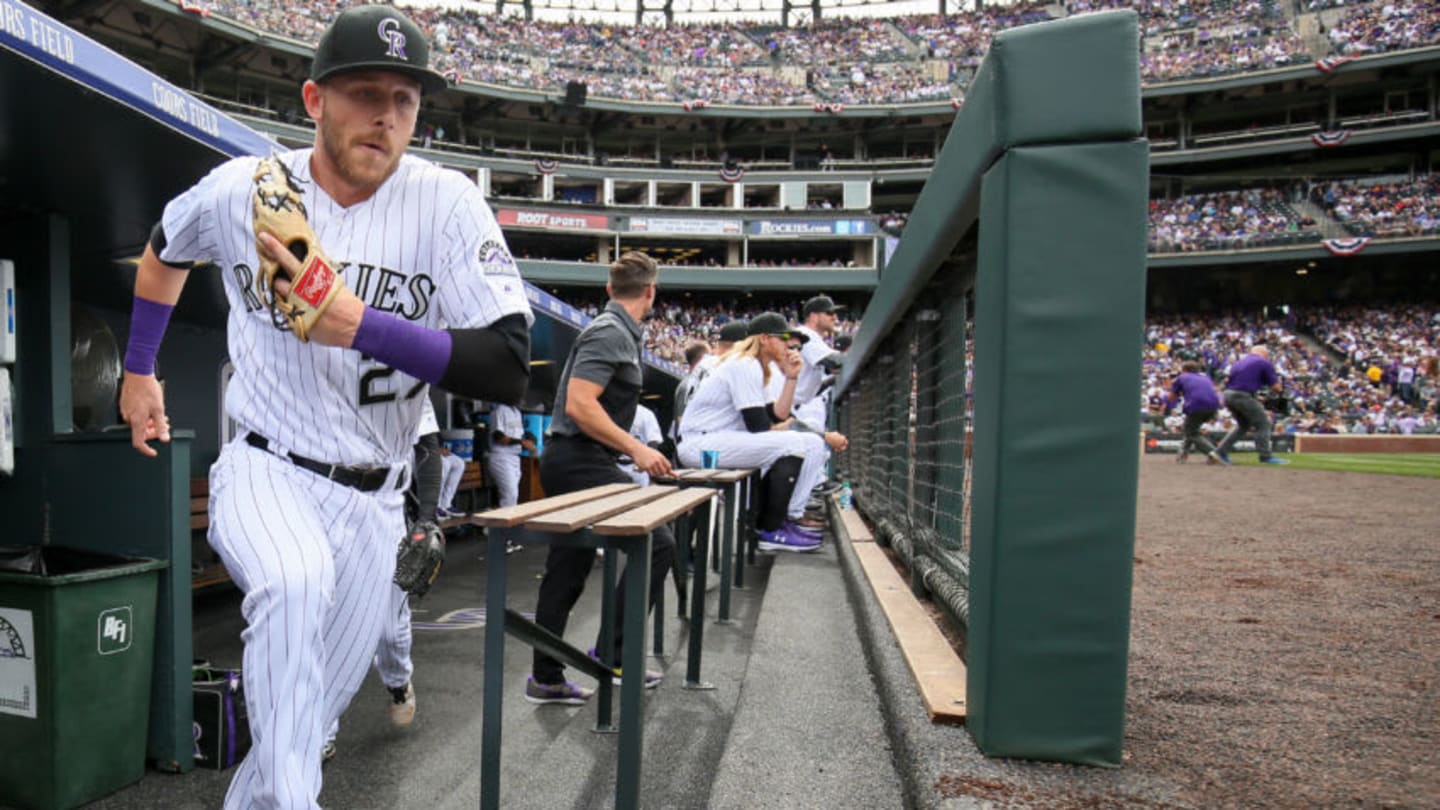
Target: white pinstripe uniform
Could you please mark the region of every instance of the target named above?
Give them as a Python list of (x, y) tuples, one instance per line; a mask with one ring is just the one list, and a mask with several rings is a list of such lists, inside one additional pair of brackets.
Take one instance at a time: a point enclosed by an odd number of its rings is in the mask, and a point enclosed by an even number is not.
[[(518, 494), (521, 475), (521, 456), (523, 449), (519, 443), (524, 434), (523, 421), (519, 410), (513, 406), (497, 403), (491, 411), (490, 448), (487, 457), (487, 469), (496, 486), (499, 507), (514, 506), (518, 501)], [(516, 444), (502, 445), (494, 442), (493, 435), (496, 431), (513, 440)]]
[(799, 373), (795, 390), (793, 412), (796, 418), (817, 430), (825, 430), (827, 417), (827, 399), (817, 395), (826, 373), (819, 365), (820, 361), (835, 353), (818, 332), (803, 324), (797, 327), (797, 331), (808, 336), (809, 340), (801, 346), (803, 365)]
[[(466, 463), (464, 459), (452, 454), (441, 453), (439, 457), (441, 464), (441, 479), (436, 503), (438, 508), (450, 510), (453, 506), (453, 500), (463, 475)], [(431, 402), (427, 396), (424, 401), (420, 427), (417, 432), (417, 443), (420, 437), (439, 432), (439, 425)], [(439, 516), (418, 515), (417, 520), (423, 521)]]
[[(372, 659), (389, 606), (396, 545), (405, 530), (402, 490), (427, 387), (414, 378), (351, 350), (300, 342), (277, 324), (255, 294), (253, 283), (258, 261), (252, 226), (253, 156), (224, 163), (167, 206), (161, 223), (166, 241), (159, 258), (171, 265), (210, 259), (222, 274), (229, 307), (228, 345), (235, 372), (226, 395), (226, 411), (240, 429), (211, 470), (210, 542), (244, 594), (244, 681), (254, 746), (232, 779), (226, 808), (317, 807), (324, 731), (346, 708)], [(343, 209), (311, 180), (309, 148), (279, 155), (303, 186), (309, 222), (350, 289), (368, 305), (429, 326), (482, 327), (515, 312), (531, 317), (518, 273), (482, 194), (462, 175), (407, 154), (372, 197)], [(287, 452), (336, 465), (391, 468), (383, 486), (370, 494), (339, 484), (289, 462)], [(249, 431), (269, 439), (268, 453), (243, 441)]]
[[(637, 406), (635, 417), (628, 431), (631, 436), (648, 446), (654, 443), (662, 442), (665, 438), (660, 428), (657, 417), (653, 411), (642, 404)], [(650, 482), (649, 475), (635, 467), (632, 463), (618, 465), (633, 481), (642, 486), (648, 486)]]
[(793, 431), (768, 431), (753, 433), (747, 431), (741, 411), (753, 407), (763, 407), (772, 400), (766, 393), (761, 364), (756, 358), (726, 355), (697, 388), (685, 410), (680, 431), (682, 439), (678, 449), (679, 460), (684, 467), (700, 467), (702, 450), (718, 450), (721, 468), (759, 467), (766, 474), (774, 462), (785, 456), (796, 456), (804, 459), (786, 511), (791, 519), (802, 517), (812, 488), (820, 482), (824, 475), (825, 444), (818, 435)]

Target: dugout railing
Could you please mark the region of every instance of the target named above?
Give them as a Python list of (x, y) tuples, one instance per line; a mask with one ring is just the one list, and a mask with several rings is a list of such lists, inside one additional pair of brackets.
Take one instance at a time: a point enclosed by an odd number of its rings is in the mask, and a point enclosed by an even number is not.
[(851, 481), (857, 506), (909, 569), (912, 587), (942, 604), (964, 625), (969, 730), (986, 754), (1110, 766), (1121, 764), (1138, 462), (1134, 439), (1145, 285), (1148, 148), (1142, 136), (1136, 16), (1119, 10), (1015, 29), (996, 35), (869, 307), (837, 384), (835, 419), (852, 443), (836, 464), (841, 479)]

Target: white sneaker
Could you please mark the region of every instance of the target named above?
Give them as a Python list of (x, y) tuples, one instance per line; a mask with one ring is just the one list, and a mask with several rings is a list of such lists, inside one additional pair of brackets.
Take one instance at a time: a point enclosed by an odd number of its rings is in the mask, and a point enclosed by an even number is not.
[(392, 697), (392, 703), (388, 709), (390, 719), (393, 725), (400, 727), (407, 726), (413, 722), (417, 708), (415, 691), (412, 683), (408, 683), (404, 686), (387, 689)]

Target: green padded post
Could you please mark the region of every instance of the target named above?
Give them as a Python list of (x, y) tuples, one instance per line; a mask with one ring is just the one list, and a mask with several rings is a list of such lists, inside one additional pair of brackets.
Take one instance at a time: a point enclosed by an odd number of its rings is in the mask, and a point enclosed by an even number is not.
[(1135, 440), (1135, 407), (1140, 389), (1138, 344), (1143, 334), (1148, 149), (1143, 140), (1012, 148), (986, 174), (982, 186), (977, 294), (971, 620), (969, 627), (969, 729), (986, 754), (1109, 766), (1121, 764), (1138, 462)]

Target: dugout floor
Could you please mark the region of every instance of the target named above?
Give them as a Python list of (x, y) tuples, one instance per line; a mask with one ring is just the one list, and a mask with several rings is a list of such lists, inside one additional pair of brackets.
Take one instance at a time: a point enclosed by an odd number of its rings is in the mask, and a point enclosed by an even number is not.
[[(875, 685), (868, 671), (833, 541), (820, 554), (763, 556), (747, 573), (747, 589), (733, 592), (731, 625), (715, 625), (717, 590), (709, 591), (703, 678), (719, 688), (704, 693), (683, 689), (686, 630), (674, 616), (673, 588), (667, 593), (666, 656), (650, 664), (665, 671), (666, 680), (646, 697), (642, 805), (647, 808), (902, 807), (901, 784), (891, 761)], [(418, 714), (411, 728), (391, 728), (386, 711), (388, 696), (372, 672), (342, 722), (336, 758), (326, 765), (321, 803), (324, 808), (471, 808), (478, 807), (483, 649), (484, 539), (478, 533), (451, 541), (446, 569), (433, 591), (416, 605), (414, 653)], [(531, 706), (521, 696), (530, 661), (529, 647), (507, 641), (502, 806), (508, 808), (604, 808), (613, 806), (616, 737), (593, 733), (595, 707)], [(100, 810), (219, 808), (232, 771), (197, 770), (181, 775), (149, 772), (142, 781), (88, 806)], [(195, 598), (195, 653), (223, 666), (239, 665), (241, 629), (238, 591), (225, 589)], [(509, 557), (510, 605), (532, 610), (544, 551), (531, 546)], [(598, 626), (598, 565), (566, 636), (587, 646)]]

